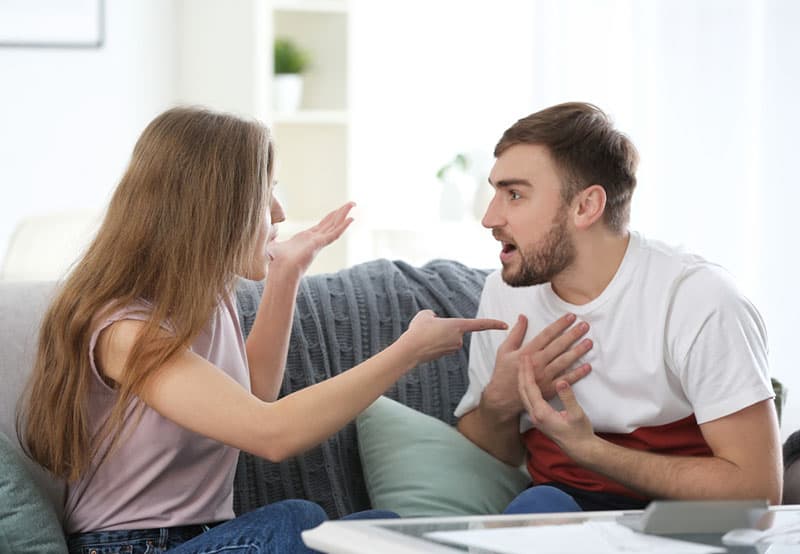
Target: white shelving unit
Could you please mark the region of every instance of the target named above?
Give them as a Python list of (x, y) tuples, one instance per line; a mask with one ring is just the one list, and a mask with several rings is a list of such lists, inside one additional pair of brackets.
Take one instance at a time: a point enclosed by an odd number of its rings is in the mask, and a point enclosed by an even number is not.
[[(284, 203), (288, 219), (280, 233), (284, 238), (312, 224), (329, 211), (349, 200), (348, 164), (349, 149), (348, 78), (348, 2), (340, 0), (280, 0), (271, 3), (269, 49), (275, 37), (289, 38), (310, 55), (310, 68), (304, 75), (304, 87), (300, 110), (292, 113), (274, 113), (269, 118), (275, 135), (277, 156), (277, 174), (281, 199)], [(347, 266), (347, 234), (341, 239), (322, 251), (310, 269), (310, 273), (331, 272)]]
[[(281, 236), (285, 238), (317, 221), (329, 211), (350, 199), (349, 171), (350, 147), (348, 27), (350, 5), (342, 0), (179, 0), (180, 73), (177, 84), (179, 101), (256, 117), (268, 123), (275, 137), (279, 194), (287, 213), (288, 221), (281, 226)], [(292, 113), (276, 113), (273, 107), (273, 44), (276, 37), (288, 37), (309, 53), (311, 66), (304, 76), (303, 99), (299, 110)], [(348, 241), (346, 237), (322, 251), (310, 269), (311, 273), (335, 271), (347, 265)]]

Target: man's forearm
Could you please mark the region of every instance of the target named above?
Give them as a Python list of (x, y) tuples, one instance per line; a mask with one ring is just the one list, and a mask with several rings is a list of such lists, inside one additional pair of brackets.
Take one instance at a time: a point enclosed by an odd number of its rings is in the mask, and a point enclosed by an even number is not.
[(525, 451), (519, 432), (519, 418), (500, 418), (480, 405), (476, 409), (464, 415), (457, 424), (458, 430), (465, 436), (478, 446), (500, 460), (512, 466), (519, 466), (524, 460)]
[(651, 453), (622, 447), (597, 437), (590, 445), (574, 457), (582, 466), (604, 475), (651, 498), (688, 499), (737, 499), (766, 498), (773, 504), (781, 504), (781, 476), (780, 467), (771, 467), (769, 454), (764, 452), (764, 461), (760, 467), (741, 467), (732, 462), (717, 456), (701, 457), (671, 456)]

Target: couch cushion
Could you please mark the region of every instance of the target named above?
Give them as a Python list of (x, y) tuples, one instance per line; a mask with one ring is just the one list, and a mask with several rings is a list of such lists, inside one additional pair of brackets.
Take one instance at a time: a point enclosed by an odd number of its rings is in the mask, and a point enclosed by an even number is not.
[[(343, 372), (383, 349), (398, 337), (419, 310), (427, 308), (444, 317), (474, 317), (487, 271), (470, 268), (453, 261), (435, 260), (422, 267), (413, 267), (400, 261), (374, 260), (335, 273), (307, 276), (301, 283), (296, 304), (282, 396)], [(240, 456), (235, 485), (234, 506), (237, 513), (244, 513), (267, 503), (287, 498), (306, 498), (319, 503), (334, 518), (370, 507), (358, 453), (355, 424), (351, 423), (331, 438), (300, 456), (275, 464), (245, 453)], [(456, 353), (419, 366), (400, 379), (385, 394), (417, 410), (449, 423), (454, 423), (453, 411), (467, 387), (468, 335), (463, 348)], [(252, 326), (264, 284), (242, 280), (237, 289), (237, 301), (243, 330), (246, 335)]]
[(67, 552), (63, 531), (53, 505), (36, 483), (18, 452), (4, 433), (0, 433), (0, 552), (20, 554), (62, 554)]
[(405, 517), (446, 516), (502, 513), (511, 500), (528, 486), (530, 479), (521, 469), (506, 465), (478, 447), (449, 425), (382, 396), (357, 418), (359, 449), (367, 489), (373, 508), (391, 510)]
[[(15, 419), (16, 407), (25, 387), (31, 371), (37, 343), (38, 330), (41, 320), (54, 292), (54, 282), (34, 282), (16, 283), (0, 282), (0, 335), (3, 346), (0, 353), (0, 432), (7, 436), (14, 447), (20, 450), (16, 437)], [(63, 518), (64, 483), (58, 481), (31, 460), (25, 457), (23, 462), (40, 487), (51, 500), (60, 518)]]

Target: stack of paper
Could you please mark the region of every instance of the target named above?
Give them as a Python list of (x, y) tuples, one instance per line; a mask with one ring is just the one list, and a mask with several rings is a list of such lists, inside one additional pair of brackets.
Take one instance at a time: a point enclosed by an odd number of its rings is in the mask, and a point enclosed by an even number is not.
[[(795, 511), (777, 511), (769, 514), (773, 519), (771, 527), (765, 530), (751, 529), (735, 529), (725, 534), (722, 538), (723, 544), (736, 545), (754, 545), (758, 543), (762, 544), (785, 545), (800, 545), (800, 514)], [(800, 551), (800, 547), (796, 547), (796, 551)], [(770, 553), (774, 552), (770, 548)]]
[(638, 533), (615, 522), (597, 522), (590, 521), (577, 524), (569, 524), (514, 527), (460, 531), (429, 532), (426, 537), (439, 541), (506, 554), (528, 554), (535, 552), (554, 554), (615, 554), (619, 553), (634, 554), (707, 554), (727, 552), (724, 548)]

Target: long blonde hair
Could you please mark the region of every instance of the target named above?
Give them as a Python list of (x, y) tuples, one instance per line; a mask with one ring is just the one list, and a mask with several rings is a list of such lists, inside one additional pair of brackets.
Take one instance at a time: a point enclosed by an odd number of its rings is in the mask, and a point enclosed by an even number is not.
[[(127, 409), (160, 364), (188, 345), (208, 322), (222, 294), (230, 291), (236, 275), (248, 268), (257, 242), (258, 229), (265, 224), (272, 176), (273, 144), (267, 129), (260, 123), (200, 108), (180, 107), (163, 112), (148, 125), (136, 144), (130, 164), (115, 191), (98, 234), (66, 280), (43, 318), (31, 381), (17, 418), (18, 433), (30, 456), (56, 476), (70, 480), (80, 478), (109, 436), (111, 450), (118, 441)], [(92, 436), (87, 407), (89, 386), (93, 378), (89, 358), (90, 338), (98, 318), (141, 299), (152, 304), (152, 313), (126, 362), (113, 411), (96, 436)], [(164, 338), (160, 325), (167, 320), (175, 335)]]

